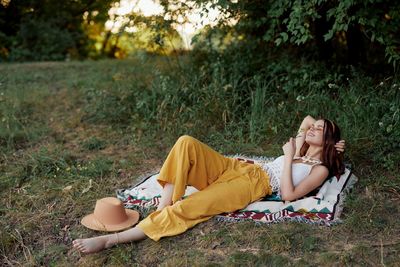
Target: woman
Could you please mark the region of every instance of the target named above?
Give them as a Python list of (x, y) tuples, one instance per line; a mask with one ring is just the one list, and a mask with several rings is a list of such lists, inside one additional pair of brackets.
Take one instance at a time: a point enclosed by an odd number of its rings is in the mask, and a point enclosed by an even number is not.
[[(283, 200), (290, 201), (303, 197), (323, 184), (324, 180), (333, 175), (340, 176), (344, 171), (344, 167), (341, 154), (344, 150), (344, 141), (340, 139), (340, 131), (337, 125), (331, 121), (326, 119), (315, 120), (311, 116), (307, 116), (301, 124), (296, 138), (291, 138), (283, 147), (284, 155), (272, 162), (261, 166), (231, 158), (226, 158), (199, 141), (189, 136), (181, 136), (171, 150), (160, 171), (158, 181), (163, 187), (163, 192), (157, 210), (144, 219), (135, 227), (119, 233), (84, 239), (73, 240), (73, 246), (83, 253), (90, 253), (99, 251), (119, 243), (141, 240), (147, 237), (157, 241), (162, 237), (176, 235), (183, 232), (197, 224), (207, 220), (213, 216), (225, 212), (230, 212), (244, 208), (249, 204), (273, 192), (278, 192)], [(186, 185), (193, 185), (199, 191), (182, 200)]]

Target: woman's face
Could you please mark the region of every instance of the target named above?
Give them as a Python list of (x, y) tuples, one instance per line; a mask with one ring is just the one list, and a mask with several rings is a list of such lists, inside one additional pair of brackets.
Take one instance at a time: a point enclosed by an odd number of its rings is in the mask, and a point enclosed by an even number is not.
[(310, 129), (306, 131), (306, 136), (305, 140), (309, 145), (322, 146), (323, 146), (324, 128), (324, 121), (322, 120), (317, 120), (311, 127)]

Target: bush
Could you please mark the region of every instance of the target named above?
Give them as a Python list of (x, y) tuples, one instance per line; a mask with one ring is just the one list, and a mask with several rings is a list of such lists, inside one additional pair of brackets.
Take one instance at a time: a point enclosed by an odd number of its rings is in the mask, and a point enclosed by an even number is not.
[[(226, 43), (228, 39), (232, 44), (241, 43), (251, 48), (249, 43), (256, 44), (257, 50), (250, 52), (256, 55), (258, 50), (269, 51), (272, 47), (279, 47), (287, 53), (295, 52), (309, 57), (311, 56), (327, 62), (358, 64), (367, 63), (371, 64), (380, 63), (389, 63), (395, 67), (400, 60), (399, 17), (400, 6), (398, 2), (385, 0), (356, 1), (352, 0), (332, 1), (325, 0), (313, 1), (248, 1), (195, 1), (200, 6), (207, 10), (206, 6), (210, 4), (221, 9), (223, 14), (218, 26), (212, 29), (213, 35), (200, 39), (199, 46), (204, 47), (204, 42), (208, 42), (207, 48), (215, 48), (217, 44)], [(190, 8), (179, 0), (164, 2), (165, 5), (178, 6), (183, 10)], [(230, 27), (232, 20), (237, 22)]]
[(398, 142), (400, 130), (399, 115), (399, 99), (398, 78), (392, 77), (383, 82), (371, 78), (362, 72), (350, 67), (336, 70), (322, 66), (318, 63), (284, 57), (272, 60), (252, 74), (237, 72), (238, 65), (229, 65), (226, 58), (222, 57), (207, 65), (194, 66), (188, 61), (183, 70), (154, 71), (152, 81), (149, 85), (142, 84), (138, 88), (138, 82), (134, 81), (129, 85), (102, 91), (88, 91), (87, 95), (92, 99), (85, 109), (94, 122), (111, 123), (138, 131), (156, 132), (165, 131), (177, 136), (184, 134), (192, 134), (206, 140), (217, 133), (222, 133), (226, 138), (259, 144), (265, 140), (279, 143), (294, 135), (297, 127), (303, 117), (309, 114), (316, 117), (325, 117), (335, 120), (341, 127), (343, 134), (349, 145), (347, 150), (361, 162), (371, 157), (391, 169), (398, 167)]
[(23, 21), (20, 26), (20, 29), (16, 38), (17, 45), (12, 47), (9, 56), (9, 61), (32, 61), (55, 60), (64, 60), (66, 57), (69, 49), (74, 46), (75, 38), (74, 33), (69, 32), (66, 28), (61, 28), (51, 20), (44, 21), (42, 20), (33, 20), (29, 19)]

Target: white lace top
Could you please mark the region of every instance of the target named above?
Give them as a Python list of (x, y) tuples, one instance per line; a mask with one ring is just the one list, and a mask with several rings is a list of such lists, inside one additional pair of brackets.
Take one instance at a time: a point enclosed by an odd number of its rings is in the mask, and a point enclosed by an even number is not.
[[(274, 161), (261, 164), (262, 169), (267, 172), (270, 178), (270, 183), (273, 192), (280, 194), (280, 180), (283, 172), (284, 156), (282, 155), (274, 160)], [(292, 177), (293, 185), (296, 186), (306, 177), (308, 176), (313, 166), (321, 163), (316, 163), (312, 165), (307, 164), (303, 163), (292, 163)]]

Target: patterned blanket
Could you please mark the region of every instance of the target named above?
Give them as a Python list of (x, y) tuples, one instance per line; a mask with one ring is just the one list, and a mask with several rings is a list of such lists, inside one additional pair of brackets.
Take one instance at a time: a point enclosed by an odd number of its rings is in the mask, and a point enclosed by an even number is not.
[[(320, 188), (317, 194), (312, 196), (308, 196), (291, 202), (287, 201), (282, 201), (278, 195), (274, 194), (252, 203), (242, 210), (230, 213), (227, 213), (216, 216), (217, 220), (228, 221), (232, 221), (251, 220), (262, 223), (275, 223), (283, 221), (295, 221), (329, 226), (333, 224), (341, 222), (340, 217), (343, 207), (343, 203), (346, 196), (357, 180), (357, 179), (347, 167), (345, 173), (338, 179), (334, 177), (329, 178)], [(158, 205), (162, 189), (157, 180), (158, 172), (144, 178), (141, 182), (130, 188), (117, 191), (117, 197), (123, 201), (126, 208), (132, 208), (143, 212), (148, 211), (154, 208)], [(246, 157), (240, 156), (240, 158), (251, 160), (258, 164), (273, 160), (272, 158), (260, 157)], [(197, 191), (194, 187), (188, 186), (185, 193), (185, 197)]]

